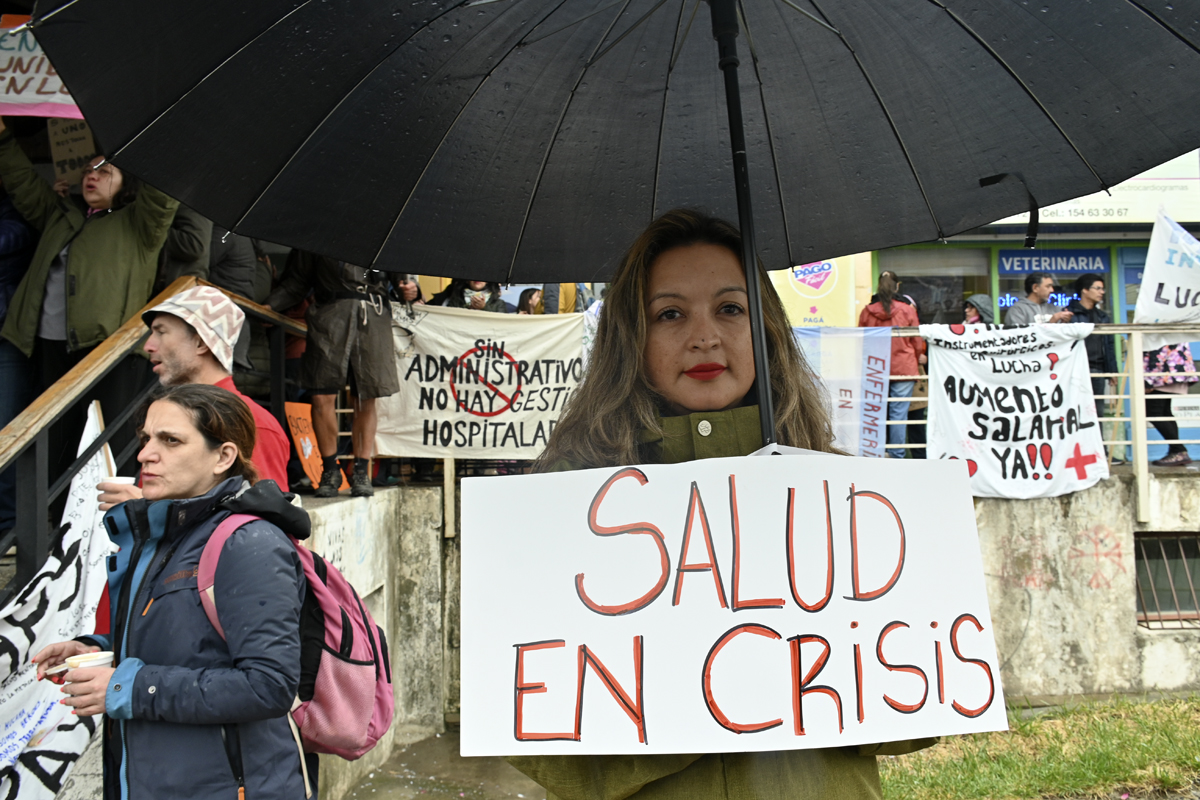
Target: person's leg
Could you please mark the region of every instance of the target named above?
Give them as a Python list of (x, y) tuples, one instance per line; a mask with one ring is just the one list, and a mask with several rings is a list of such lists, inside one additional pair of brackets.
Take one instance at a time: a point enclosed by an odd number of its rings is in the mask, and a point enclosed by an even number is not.
[[(906, 440), (905, 425), (888, 425), (887, 430), (887, 444), (894, 446), (887, 449), (887, 456), (895, 458), (905, 458), (905, 451), (902, 446)], [(908, 398), (912, 396), (916, 381), (889, 381), (889, 397), (897, 398)], [(888, 402), (888, 412), (887, 417), (889, 422), (906, 421), (910, 403), (906, 401)]]
[[(1173, 417), (1170, 397), (1159, 394), (1147, 394), (1145, 404), (1147, 417)], [(1165, 462), (1169, 465), (1175, 463), (1187, 463), (1186, 445), (1176, 444), (1168, 444), (1168, 450), (1165, 457), (1153, 463), (1161, 465)], [(1151, 423), (1165, 440), (1175, 440), (1179, 438), (1179, 430), (1178, 425), (1172, 418), (1163, 420), (1155, 420)]]
[[(927, 444), (925, 418), (926, 420), (927, 405), (922, 405), (915, 407), (911, 403), (907, 417), (910, 423), (907, 429), (908, 444)], [(927, 459), (926, 448), (910, 448), (909, 453), (911, 458)]]
[(376, 398), (361, 398), (353, 396), (354, 417), (352, 425), (352, 440), (355, 464), (351, 479), (351, 496), (360, 497), (372, 496), (374, 492), (371, 483), (370, 460), (373, 456), (374, 442), (377, 426)]
[[(1091, 382), (1094, 396), (1098, 397), (1107, 393), (1108, 379), (1104, 378), (1098, 378), (1092, 377)], [(1098, 419), (1104, 418), (1106, 407), (1106, 401), (1101, 399), (1095, 399), (1095, 406)]]
[(336, 497), (343, 484), (343, 475), (337, 463), (338, 441), (338, 423), (335, 411), (336, 394), (310, 392), (313, 431), (323, 463), (321, 479), (315, 491), (316, 497)]
[(355, 459), (371, 459), (374, 454), (374, 440), (376, 435), (377, 425), (376, 399), (353, 397), (354, 416), (352, 430), (352, 440)]
[(337, 455), (338, 443), (338, 429), (335, 408), (335, 394), (311, 394), (313, 432), (317, 441), (318, 448), (323, 458)]

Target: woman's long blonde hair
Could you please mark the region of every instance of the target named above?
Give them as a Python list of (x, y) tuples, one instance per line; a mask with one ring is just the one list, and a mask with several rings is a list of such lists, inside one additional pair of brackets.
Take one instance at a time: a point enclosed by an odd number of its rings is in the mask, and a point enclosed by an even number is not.
[[(645, 379), (644, 347), (647, 334), (645, 293), (652, 265), (659, 255), (674, 248), (701, 243), (726, 247), (741, 261), (741, 236), (737, 229), (727, 222), (690, 209), (675, 209), (660, 216), (639, 236), (625, 256), (607, 291), (589, 364), (534, 469), (543, 472), (565, 461), (577, 468), (605, 467), (637, 463), (644, 459), (637, 446), (642, 432), (663, 433), (659, 419), (662, 400)], [(760, 263), (759, 272), (778, 440), (782, 444), (822, 451), (832, 451), (833, 436), (826, 396), (797, 348), (783, 305)]]

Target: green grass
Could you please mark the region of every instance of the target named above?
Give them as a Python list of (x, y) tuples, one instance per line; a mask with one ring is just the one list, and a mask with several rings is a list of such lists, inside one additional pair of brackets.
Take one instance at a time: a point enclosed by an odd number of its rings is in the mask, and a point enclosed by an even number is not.
[(1024, 720), (1010, 711), (1008, 732), (946, 737), (940, 745), (908, 756), (879, 759), (885, 800), (941, 800), (977, 798), (1110, 797), (1115, 792), (1137, 798), (1183, 789), (1200, 776), (1200, 697), (1139, 704), (1121, 700), (1110, 703), (1081, 705)]

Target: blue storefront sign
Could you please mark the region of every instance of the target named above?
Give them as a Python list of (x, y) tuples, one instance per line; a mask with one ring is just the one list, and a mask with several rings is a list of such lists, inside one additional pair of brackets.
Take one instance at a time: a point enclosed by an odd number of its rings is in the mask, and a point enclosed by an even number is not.
[(1011, 275), (1025, 275), (1037, 271), (1046, 272), (1058, 275), (1072, 274), (1077, 275), (1091, 272), (1108, 275), (1110, 267), (1110, 250), (1106, 248), (1083, 249), (1009, 250), (999, 250), (999, 272), (1000, 276)]

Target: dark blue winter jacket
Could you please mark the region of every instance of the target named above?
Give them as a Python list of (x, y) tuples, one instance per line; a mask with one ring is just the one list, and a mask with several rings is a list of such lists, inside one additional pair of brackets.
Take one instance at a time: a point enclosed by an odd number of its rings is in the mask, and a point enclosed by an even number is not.
[(37, 245), (37, 235), (17, 210), (6, 193), (0, 190), (0, 324), (4, 320), (12, 297), (28, 269)]
[[(299, 559), (285, 533), (300, 539), (309, 536), (309, 518), (269, 480), (250, 487), (239, 478), (226, 480), (202, 497), (183, 500), (132, 500), (112, 508), (104, 521), (120, 552), (109, 559), (112, 635), (80, 638), (116, 652), (117, 667), (106, 692), (105, 799), (173, 798), (228, 800), (239, 796), (233, 765), (240, 756), (247, 798), (305, 798), (300, 753), (286, 716), (296, 695), (300, 676), (300, 621), (305, 582)], [(205, 616), (197, 589), (197, 569), (203, 547), (221, 520), (231, 513), (251, 513), (264, 519), (244, 525), (224, 544), (215, 575), (215, 605), (228, 641), (222, 639)]]

